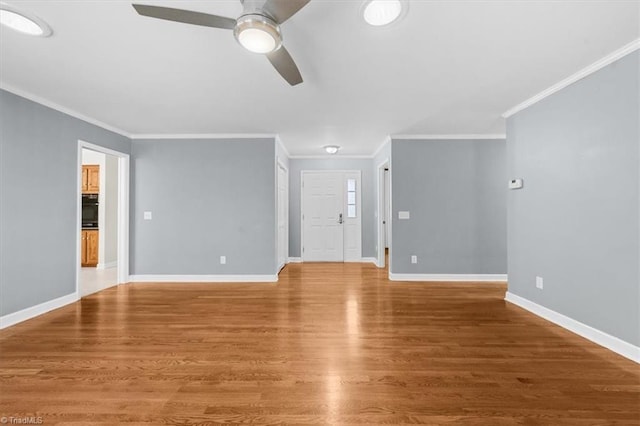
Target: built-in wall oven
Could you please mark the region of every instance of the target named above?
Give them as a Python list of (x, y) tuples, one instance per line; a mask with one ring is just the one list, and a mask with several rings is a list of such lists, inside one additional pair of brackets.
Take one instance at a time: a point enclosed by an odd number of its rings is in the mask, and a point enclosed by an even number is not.
[(98, 228), (98, 213), (99, 207), (98, 198), (98, 194), (82, 194), (82, 228)]

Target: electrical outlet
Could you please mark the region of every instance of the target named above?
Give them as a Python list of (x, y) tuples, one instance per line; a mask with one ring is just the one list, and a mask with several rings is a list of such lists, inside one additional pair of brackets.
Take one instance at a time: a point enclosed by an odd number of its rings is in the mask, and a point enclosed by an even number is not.
[(220, 256), (220, 264), (226, 264), (226, 256)]
[(411, 263), (413, 264), (417, 264), (418, 262), (417, 257), (416, 255), (412, 255), (411, 258)]
[(543, 288), (543, 278), (538, 276), (536, 276), (536, 288), (540, 289), (541, 291)]

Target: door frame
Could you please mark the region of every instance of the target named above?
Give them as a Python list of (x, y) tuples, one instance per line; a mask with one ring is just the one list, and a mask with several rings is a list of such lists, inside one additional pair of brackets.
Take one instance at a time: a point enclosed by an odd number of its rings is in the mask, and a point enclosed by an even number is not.
[[(360, 250), (360, 257), (356, 260), (345, 260), (343, 255), (343, 263), (352, 262), (362, 262), (362, 220), (364, 212), (362, 206), (362, 170), (355, 169), (347, 170), (342, 169), (338, 170), (325, 169), (319, 170), (308, 169), (300, 171), (300, 258), (303, 263), (304, 261), (304, 222), (303, 218), (304, 212), (304, 173), (341, 173), (345, 174), (350, 173), (356, 173), (358, 181), (357, 202), (359, 209), (358, 221), (360, 238), (359, 246)], [(344, 231), (343, 233), (343, 243), (344, 241)], [(344, 243), (343, 245), (343, 252), (344, 254)]]
[[(392, 229), (392, 198), (391, 194), (392, 190), (391, 178), (392, 180), (390, 159), (387, 158), (377, 165), (377, 196), (378, 200), (376, 220), (378, 233), (377, 244), (377, 256), (376, 267), (385, 268), (385, 226), (383, 223), (386, 215), (389, 222), (386, 226), (387, 228), (387, 236), (389, 248), (389, 262), (391, 265)], [(389, 193), (384, 195), (385, 187), (385, 168), (389, 169)], [(389, 210), (385, 216), (385, 195), (389, 201)]]
[[(286, 165), (277, 157), (276, 164), (276, 275), (280, 272), (289, 261), (289, 171)], [(285, 236), (284, 240), (285, 252), (284, 263), (280, 265), (279, 258), (280, 251), (279, 238), (279, 205), (279, 168), (283, 169), (285, 173), (286, 186), (285, 207)]]
[(129, 207), (130, 155), (81, 140), (78, 140), (77, 153), (77, 171), (76, 188), (77, 200), (76, 267), (75, 292), (78, 299), (80, 298), (81, 254), (82, 210), (82, 150), (87, 149), (114, 156), (118, 158), (118, 202), (117, 225), (117, 285), (129, 282)]

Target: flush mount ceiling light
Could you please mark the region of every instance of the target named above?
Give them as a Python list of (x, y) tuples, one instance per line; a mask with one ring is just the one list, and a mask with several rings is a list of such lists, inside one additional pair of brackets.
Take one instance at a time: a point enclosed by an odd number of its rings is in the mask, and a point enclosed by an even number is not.
[(363, 17), (367, 23), (373, 26), (382, 26), (390, 24), (398, 19), (406, 9), (406, 1), (402, 0), (369, 0), (365, 2), (363, 10)]
[(339, 146), (335, 145), (328, 145), (324, 147), (324, 150), (329, 154), (336, 154), (340, 148)]
[(51, 28), (42, 20), (35, 16), (16, 9), (3, 3), (0, 3), (0, 24), (18, 32), (29, 35), (43, 37), (49, 37), (52, 33)]
[(246, 49), (254, 53), (265, 54), (275, 51), (282, 45), (282, 38), (279, 26), (276, 22), (263, 15), (255, 14), (251, 14), (240, 17), (234, 29), (234, 35), (240, 44)]

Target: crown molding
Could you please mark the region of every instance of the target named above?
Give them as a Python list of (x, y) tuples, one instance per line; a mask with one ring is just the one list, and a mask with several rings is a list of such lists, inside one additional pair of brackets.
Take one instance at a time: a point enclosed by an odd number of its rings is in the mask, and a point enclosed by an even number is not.
[(640, 48), (640, 39), (637, 39), (617, 50), (595, 62), (574, 74), (512, 108), (502, 114), (502, 118), (508, 118), (517, 113), (548, 97), (574, 83), (594, 73), (627, 55), (634, 52)]
[(293, 160), (302, 159), (326, 159), (324, 160), (335, 159), (339, 160), (342, 159), (371, 159), (374, 157), (371, 155), (351, 155), (329, 154), (320, 154), (316, 155), (295, 155), (288, 157)]
[(276, 144), (278, 144), (281, 148), (285, 154), (287, 158), (291, 158), (291, 154), (290, 153), (282, 141), (279, 134), (276, 134), (275, 136)]
[(197, 133), (199, 134), (131, 134), (131, 140), (155, 140), (160, 139), (165, 140), (174, 139), (178, 140), (197, 139), (253, 139), (262, 138), (275, 139), (277, 135), (276, 134), (258, 133), (219, 133), (203, 134)]
[(384, 140), (382, 144), (378, 147), (372, 155), (372, 158), (375, 158), (383, 149), (387, 144), (391, 142), (391, 136), (389, 135), (387, 135)]
[(440, 135), (426, 134), (399, 134), (390, 136), (391, 140), (462, 140), (487, 140), (506, 139), (506, 134), (444, 134)]
[(132, 135), (126, 131), (83, 114), (75, 110), (68, 108), (42, 97), (7, 84), (0, 81), (0, 89), (4, 90), (18, 96), (39, 104), (62, 113), (109, 131), (131, 139)]

